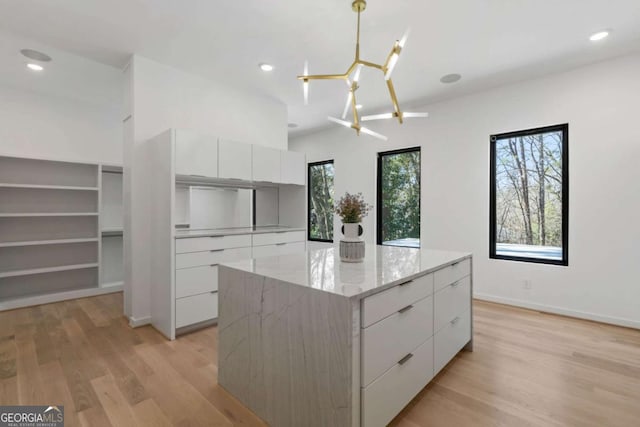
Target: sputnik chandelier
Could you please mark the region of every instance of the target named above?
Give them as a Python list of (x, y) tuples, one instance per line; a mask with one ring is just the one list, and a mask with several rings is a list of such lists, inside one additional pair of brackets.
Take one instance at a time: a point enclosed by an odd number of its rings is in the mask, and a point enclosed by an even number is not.
[[(351, 65), (344, 74), (308, 75), (308, 63), (305, 61), (303, 75), (296, 77), (303, 82), (304, 103), (308, 106), (309, 80), (345, 80), (349, 92), (341, 119), (329, 116), (328, 120), (355, 130), (357, 134), (364, 133), (386, 141), (387, 137), (362, 126), (359, 122), (396, 118), (402, 125), (404, 118), (428, 117), (428, 113), (406, 112), (401, 111), (392, 81), (391, 76), (407, 39), (409, 31), (407, 30), (401, 39), (396, 41), (384, 64), (382, 65), (360, 59), (360, 15), (366, 8), (366, 0), (354, 0), (352, 4), (353, 11), (357, 13), (357, 30), (355, 59)], [(360, 77), (361, 70), (365, 66), (380, 70), (384, 75), (394, 112), (359, 117), (356, 96), (356, 92), (359, 88), (358, 82)], [(344, 120), (351, 108), (353, 118), (353, 122)]]

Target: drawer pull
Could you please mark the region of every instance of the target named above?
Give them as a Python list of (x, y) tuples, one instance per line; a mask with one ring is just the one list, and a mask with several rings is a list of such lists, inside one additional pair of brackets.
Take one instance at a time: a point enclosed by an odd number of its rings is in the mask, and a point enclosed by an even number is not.
[(399, 284), (398, 286), (404, 286), (409, 284), (413, 282), (413, 280), (410, 280)]
[(210, 291), (210, 294), (215, 294), (218, 292), (216, 291)]
[(450, 266), (452, 267), (456, 267), (460, 262), (461, 261), (458, 261), (454, 263)]
[(413, 305), (409, 305), (399, 310), (398, 313), (404, 313), (408, 311), (414, 307)]
[(453, 283), (450, 286), (453, 288), (458, 287), (460, 285), (460, 281), (457, 281)]
[(458, 317), (454, 318), (451, 322), (450, 321), (451, 325), (455, 325), (460, 321), (460, 317)]
[(220, 252), (222, 252), (226, 249), (218, 249), (214, 250), (210, 250), (211, 253)]
[(281, 242), (283, 243), (276, 243), (277, 246), (281, 246), (286, 245), (286, 242)]
[(399, 365), (403, 365), (404, 364), (413, 357), (413, 354), (411, 353), (409, 353), (398, 362)]
[(226, 236), (223, 235), (217, 235), (213, 236), (208, 236), (211, 238), (222, 238)]
[(287, 233), (289, 231), (277, 231), (274, 233), (279, 234)]
[(210, 267), (214, 267), (218, 266), (217, 262), (216, 264), (210, 264)]

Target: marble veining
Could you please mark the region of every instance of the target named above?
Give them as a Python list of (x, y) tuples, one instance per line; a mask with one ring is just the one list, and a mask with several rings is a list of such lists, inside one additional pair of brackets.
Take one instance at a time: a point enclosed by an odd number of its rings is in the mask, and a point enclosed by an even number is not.
[(355, 300), (361, 299), (401, 283), (431, 272), (447, 264), (452, 264), (470, 257), (472, 253), (385, 246), (367, 245), (363, 263), (346, 263), (340, 261), (339, 250), (336, 246), (309, 250), (301, 253), (222, 263), (227, 267), (294, 284), (315, 289)]
[(183, 238), (204, 237), (232, 235), (247, 234), (255, 234), (274, 233), (292, 231), (305, 231), (306, 228), (281, 226), (259, 226), (255, 227), (243, 227), (229, 228), (207, 229), (177, 229), (174, 236), (177, 239)]

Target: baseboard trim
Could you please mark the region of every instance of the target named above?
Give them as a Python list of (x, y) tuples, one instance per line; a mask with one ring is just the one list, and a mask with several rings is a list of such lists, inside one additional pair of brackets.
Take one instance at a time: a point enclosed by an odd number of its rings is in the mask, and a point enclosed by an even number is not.
[(562, 315), (577, 318), (636, 329), (640, 329), (640, 321), (636, 321), (629, 319), (606, 316), (559, 307), (533, 303), (526, 301), (479, 293), (474, 293), (474, 298), (480, 300), (520, 307), (543, 312)]
[(131, 316), (130, 318), (129, 316), (129, 326), (133, 328), (135, 328), (151, 324), (151, 317), (149, 316), (137, 319)]

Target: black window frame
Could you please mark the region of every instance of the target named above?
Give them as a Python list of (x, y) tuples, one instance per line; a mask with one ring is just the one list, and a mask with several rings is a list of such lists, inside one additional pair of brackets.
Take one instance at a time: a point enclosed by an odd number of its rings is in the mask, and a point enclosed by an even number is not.
[[(376, 194), (376, 241), (377, 245), (383, 245), (382, 236), (382, 187), (382, 160), (384, 156), (402, 154), (412, 152), (420, 152), (420, 163), (422, 165), (421, 146), (415, 146), (406, 148), (386, 151), (377, 153), (377, 177), (376, 181), (377, 185)], [(422, 173), (419, 185), (420, 185), (420, 192), (419, 215), (420, 220), (422, 221), (422, 199), (421, 195), (422, 183)], [(384, 245), (385, 246), (389, 246), (415, 248), (410, 246), (392, 245)], [(422, 237), (420, 232), (420, 249), (422, 246)]]
[(334, 180), (335, 178), (335, 164), (334, 159), (325, 160), (314, 162), (309, 162), (307, 165), (307, 230), (307, 240), (317, 242), (334, 243), (334, 239), (320, 239), (311, 237), (311, 218), (310, 214), (311, 210), (310, 208), (311, 194), (311, 168), (317, 166), (321, 166), (327, 164), (332, 164), (334, 167)]
[[(518, 131), (490, 135), (490, 182), (489, 243), (489, 258), (493, 259), (565, 266), (569, 266), (569, 123), (560, 124)], [(561, 210), (562, 214), (562, 259), (558, 260), (540, 258), (502, 255), (496, 254), (496, 209), (496, 141), (509, 138), (554, 132), (562, 131), (562, 206)]]

